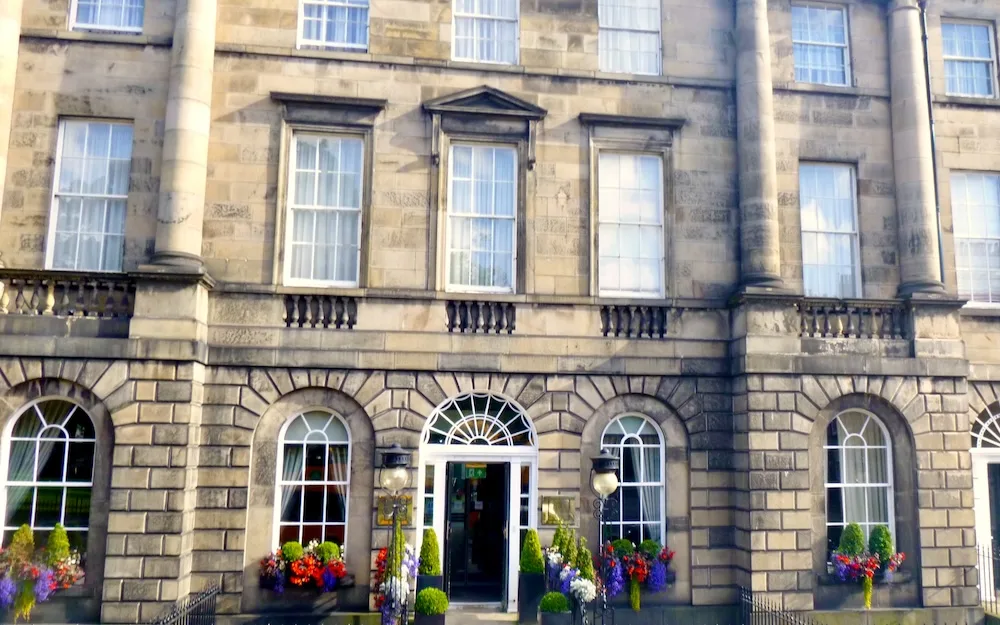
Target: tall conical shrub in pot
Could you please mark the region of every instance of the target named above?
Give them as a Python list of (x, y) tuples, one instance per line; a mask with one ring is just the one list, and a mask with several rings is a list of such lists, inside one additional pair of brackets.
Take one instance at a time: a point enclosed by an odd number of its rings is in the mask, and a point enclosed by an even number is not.
[(540, 602), (545, 590), (544, 564), (539, 537), (535, 529), (529, 529), (526, 534), (520, 557), (518, 593), (518, 622), (521, 625), (538, 623), (538, 611)]
[(418, 593), (425, 588), (443, 589), (443, 579), (440, 562), (439, 546), (434, 528), (429, 528), (424, 531), (422, 540), (419, 561), (416, 593)]

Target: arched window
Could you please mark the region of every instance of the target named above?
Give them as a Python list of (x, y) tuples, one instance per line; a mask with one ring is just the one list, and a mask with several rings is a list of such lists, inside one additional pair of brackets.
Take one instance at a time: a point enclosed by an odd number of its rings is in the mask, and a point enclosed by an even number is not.
[(977, 417), (972, 426), (972, 431), (973, 447), (978, 448), (990, 448), (995, 449), (1000, 448), (1000, 414), (997, 414), (997, 410), (998, 404), (993, 404), (982, 411)]
[(96, 441), (95, 428), (88, 414), (78, 404), (52, 398), (31, 404), (16, 418), (3, 447), (5, 475), (3, 494), (5, 515), (3, 544), (7, 546), (14, 530), (26, 523), (36, 532), (35, 544), (44, 544), (48, 533), (58, 522), (66, 528), (72, 548), (86, 552)]
[(347, 427), (340, 417), (331, 413), (317, 410), (298, 415), (287, 424), (279, 442), (279, 481), (280, 501), (277, 512), (278, 542), (297, 541), (305, 544), (312, 540), (331, 541), (341, 546), (345, 544), (350, 464), (350, 441)]
[(649, 538), (663, 543), (664, 533), (664, 483), (663, 440), (659, 428), (645, 417), (637, 415), (625, 415), (614, 420), (605, 428), (602, 438), (602, 447), (621, 459), (619, 490), (613, 496), (618, 501), (617, 510), (613, 509), (610, 519), (605, 519), (605, 527), (602, 533), (602, 542), (619, 538), (628, 538), (637, 544)]
[(887, 525), (894, 536), (891, 455), (888, 435), (884, 426), (873, 414), (860, 410), (847, 410), (837, 415), (828, 426), (825, 448), (827, 461), (826, 487), (827, 515), (827, 552), (831, 552), (838, 547), (843, 528), (851, 522), (860, 524), (867, 541), (873, 526)]

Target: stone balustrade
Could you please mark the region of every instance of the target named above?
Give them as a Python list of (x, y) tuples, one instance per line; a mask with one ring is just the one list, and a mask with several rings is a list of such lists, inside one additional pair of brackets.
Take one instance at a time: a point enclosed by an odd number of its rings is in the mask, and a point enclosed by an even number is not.
[(123, 274), (63, 272), (28, 270), (0, 269), (0, 315), (41, 315), (46, 316), (115, 319), (131, 319), (133, 314), (136, 288), (135, 281)]
[(357, 321), (357, 301), (355, 297), (317, 294), (285, 294), (284, 298), (283, 319), (286, 327), (313, 328), (353, 329)]
[(601, 307), (600, 312), (602, 331), (603, 336), (607, 337), (612, 336), (618, 338), (654, 338), (661, 339), (665, 338), (667, 331), (669, 307), (660, 306), (606, 305)]
[(796, 304), (800, 319), (800, 336), (815, 338), (886, 339), (909, 339), (908, 308), (900, 301), (879, 301), (803, 299)]
[(479, 332), (500, 334), (504, 332), (511, 335), (516, 328), (516, 307), (514, 303), (493, 301), (455, 300), (445, 302), (448, 332), (473, 333)]

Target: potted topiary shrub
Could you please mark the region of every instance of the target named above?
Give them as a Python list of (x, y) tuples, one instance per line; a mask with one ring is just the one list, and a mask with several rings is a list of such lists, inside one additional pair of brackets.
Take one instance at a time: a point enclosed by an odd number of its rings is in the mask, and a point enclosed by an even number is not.
[(443, 579), (440, 562), (439, 547), (435, 531), (431, 527), (424, 531), (420, 552), (416, 590), (418, 594), (425, 588), (443, 589)]
[(415, 617), (415, 625), (445, 625), (445, 617), (449, 604), (446, 594), (440, 589), (428, 587), (418, 592), (416, 598), (414, 609), (416, 614)]
[(540, 603), (541, 619), (541, 625), (572, 625), (573, 621), (572, 615), (568, 598), (560, 592), (551, 591), (545, 594), (542, 598)]
[(890, 565), (892, 558), (895, 554), (893, 547), (893, 541), (888, 527), (880, 525), (872, 528), (868, 546), (868, 553), (879, 556), (879, 569), (876, 574), (876, 577), (891, 582), (892, 578), (892, 572), (890, 569)]
[(522, 625), (537, 623), (539, 605), (545, 590), (545, 582), (544, 567), (540, 542), (536, 529), (528, 529), (520, 557), (518, 592), (518, 623)]

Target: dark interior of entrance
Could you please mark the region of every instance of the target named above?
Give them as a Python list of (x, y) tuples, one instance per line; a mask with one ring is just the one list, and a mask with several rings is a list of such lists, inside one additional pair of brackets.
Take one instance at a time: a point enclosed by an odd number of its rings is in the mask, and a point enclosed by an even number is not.
[(446, 555), (445, 572), (446, 589), (451, 601), (466, 602), (493, 602), (502, 601), (506, 571), (509, 471), (509, 463), (464, 463), (448, 462), (448, 511), (446, 523), (445, 551)]
[[(1000, 464), (991, 462), (988, 466), (988, 480), (990, 519), (993, 545), (996, 545), (998, 540), (1000, 540)], [(1000, 575), (993, 574), (993, 585), (994, 589), (1000, 591)]]

